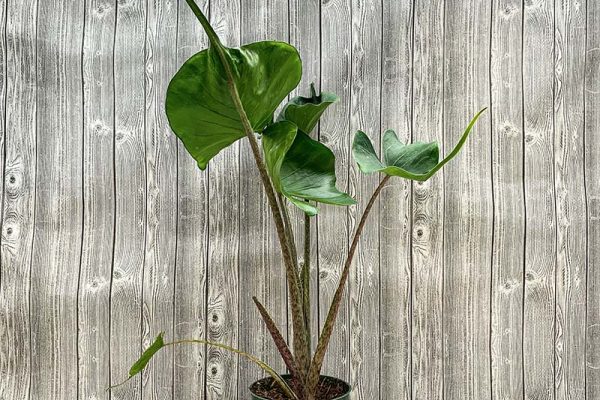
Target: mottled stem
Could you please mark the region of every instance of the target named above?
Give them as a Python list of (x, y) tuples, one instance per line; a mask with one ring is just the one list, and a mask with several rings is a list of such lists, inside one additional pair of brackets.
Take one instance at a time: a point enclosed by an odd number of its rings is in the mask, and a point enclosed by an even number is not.
[(381, 181), (371, 197), (365, 209), (358, 225), (345, 262), (338, 286), (335, 293), (324, 324), (310, 368), (307, 381), (307, 391), (309, 395), (314, 392), (317, 386), (323, 362), (332, 334), (333, 330), (342, 300), (344, 291), (349, 275), (350, 269), (357, 247), (360, 238), (370, 212), (378, 196), (390, 177), (386, 175)]

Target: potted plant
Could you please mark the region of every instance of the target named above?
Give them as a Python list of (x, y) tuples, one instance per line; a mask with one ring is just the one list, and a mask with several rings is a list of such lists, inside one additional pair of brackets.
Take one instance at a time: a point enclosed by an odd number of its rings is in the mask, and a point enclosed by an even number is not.
[(371, 209), (386, 182), (394, 176), (417, 181), (426, 181), (460, 151), (482, 110), (471, 121), (454, 149), (440, 161), (438, 143), (401, 144), (393, 130), (386, 131), (383, 138), (383, 158), (379, 158), (369, 138), (361, 130), (355, 134), (352, 151), (360, 170), (365, 174), (380, 173), (383, 177), (367, 204), (352, 240), (336, 291), (313, 354), (310, 341), (310, 244), (305, 245), (303, 263), (299, 263), (287, 206), (291, 204), (305, 212), (305, 239), (310, 240), (310, 218), (318, 213), (317, 202), (338, 206), (350, 206), (356, 203), (352, 197), (336, 188), (335, 159), (331, 149), (309, 136), (326, 108), (337, 101), (337, 97), (329, 93), (317, 94), (311, 85), (311, 97), (297, 97), (288, 102), (278, 116), (273, 116), (279, 105), (298, 84), (302, 74), (302, 64), (297, 50), (287, 43), (271, 41), (253, 43), (237, 48), (228, 48), (223, 45), (207, 19), (193, 0), (186, 0), (210, 39), (210, 47), (192, 56), (173, 77), (167, 90), (166, 111), (170, 126), (203, 171), (216, 154), (239, 139), (246, 138), (250, 144), (274, 220), (287, 278), (293, 335), (291, 349), (269, 314), (257, 298), (252, 298), (288, 370), (288, 375), (281, 375), (256, 357), (223, 344), (197, 339), (165, 342), (161, 333), (130, 370), (129, 378), (141, 372), (156, 353), (166, 346), (185, 344), (207, 344), (236, 353), (261, 367), (270, 376), (254, 383), (250, 389), (254, 399), (332, 400), (349, 398), (350, 386), (341, 380), (320, 375), (322, 365), (334, 327), (357, 245)]

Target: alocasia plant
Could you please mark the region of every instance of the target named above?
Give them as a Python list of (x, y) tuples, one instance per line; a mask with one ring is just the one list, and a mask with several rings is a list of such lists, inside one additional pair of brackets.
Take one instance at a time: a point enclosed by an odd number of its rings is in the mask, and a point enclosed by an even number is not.
[[(365, 173), (381, 173), (383, 178), (366, 206), (351, 243), (338, 286), (318, 340), (315, 352), (311, 354), (309, 319), (311, 310), (309, 290), (310, 282), (310, 217), (318, 213), (317, 203), (349, 207), (357, 201), (336, 187), (335, 156), (329, 148), (310, 136), (320, 117), (338, 98), (332, 93), (317, 94), (311, 85), (311, 97), (296, 97), (289, 101), (278, 116), (273, 115), (279, 105), (298, 84), (302, 74), (302, 64), (297, 50), (287, 43), (272, 41), (253, 43), (235, 49), (225, 47), (198, 6), (191, 0), (186, 0), (208, 35), (211, 46), (188, 59), (173, 78), (167, 91), (166, 112), (171, 127), (202, 170), (216, 154), (239, 139), (246, 138), (249, 142), (260, 175), (275, 224), (286, 272), (293, 333), (292, 351), (264, 306), (254, 297), (256, 305), (291, 375), (289, 382), (270, 367), (255, 357), (223, 344), (194, 339), (165, 343), (161, 334), (131, 369), (130, 378), (140, 372), (155, 353), (165, 346), (187, 343), (207, 344), (237, 353), (262, 367), (291, 399), (316, 400), (321, 368), (333, 330), (358, 242), (370, 211), (383, 187), (392, 176), (421, 181), (427, 180), (445, 164), (459, 153), (482, 110), (470, 122), (455, 148), (440, 162), (438, 143), (401, 144), (393, 130), (384, 133), (382, 162), (367, 135), (360, 131), (355, 134), (352, 151), (360, 170)], [(305, 241), (303, 263), (299, 263), (297, 252), (287, 208), (288, 201), (305, 213)]]

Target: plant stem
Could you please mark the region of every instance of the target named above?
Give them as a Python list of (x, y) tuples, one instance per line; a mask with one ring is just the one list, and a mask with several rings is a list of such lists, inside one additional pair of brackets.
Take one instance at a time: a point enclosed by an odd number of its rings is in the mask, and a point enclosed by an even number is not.
[(311, 218), (308, 214), (304, 214), (304, 249), (303, 262), (301, 274), (303, 301), (304, 314), (307, 336), (307, 346), (309, 354), (311, 350), (311, 343), (310, 326), (311, 312), (310, 289), (310, 268), (311, 246)]
[(344, 291), (349, 275), (350, 269), (358, 243), (370, 212), (378, 196), (388, 180), (391, 176), (386, 175), (381, 181), (371, 197), (365, 209), (358, 225), (345, 262), (338, 286), (335, 293), (324, 324), (311, 365), (307, 381), (307, 387), (308, 393), (313, 393), (318, 383), (320, 373), (324, 358), (332, 333), (342, 300)]
[[(305, 367), (310, 361), (310, 354), (306, 354), (306, 337), (301, 293), (298, 275), (289, 245), (289, 240), (286, 234), (282, 213), (277, 202), (277, 198), (262, 157), (255, 133), (243, 106), (235, 82), (234, 76), (228, 58), (225, 53), (225, 49), (205, 16), (193, 0), (185, 0), (192, 10), (205, 30), (211, 42), (211, 48), (215, 50), (224, 69), (230, 94), (248, 140), (258, 169), (274, 220), (286, 271), (289, 290), (293, 328), (294, 353), (298, 364)], [(300, 381), (304, 382), (306, 377), (302, 376)]]
[(298, 369), (297, 365), (291, 352), (286, 342), (269, 313), (266, 309), (254, 295), (253, 299), (266, 326), (271, 335), (274, 342), (283, 360), (292, 376), (291, 384), (294, 390), (298, 395), (299, 397), (303, 398), (304, 387), (297, 378), (302, 375)]
[(200, 339), (184, 339), (176, 341), (164, 343), (163, 347), (185, 344), (201, 344), (216, 347), (239, 355), (254, 363), (269, 374), (274, 380), (285, 392), (290, 397), (295, 400), (299, 400), (297, 396), (281, 376), (271, 367), (263, 361), (252, 355), (227, 345)]

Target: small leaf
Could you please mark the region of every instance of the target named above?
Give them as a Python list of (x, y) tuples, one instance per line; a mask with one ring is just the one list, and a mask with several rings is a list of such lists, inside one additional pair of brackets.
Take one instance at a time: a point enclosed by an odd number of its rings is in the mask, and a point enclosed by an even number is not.
[(308, 133), (312, 132), (318, 121), (321, 116), (330, 105), (340, 100), (335, 94), (324, 92), (318, 95), (315, 92), (314, 84), (311, 84), (311, 97), (295, 97), (288, 102), (278, 117), (277, 121), (282, 121), (286, 120), (292, 122), (297, 125), (299, 130)]
[(268, 170), (277, 191), (285, 196), (294, 204), (311, 216), (316, 214), (318, 209), (304, 200), (343, 206), (356, 204), (355, 200), (336, 188), (335, 165), (335, 158), (331, 150), (321, 143), (312, 139), (306, 134), (298, 129), (296, 125), (288, 121), (281, 121), (267, 127), (262, 136), (262, 143)]
[(476, 114), (467, 127), (456, 146), (443, 160), (439, 161), (439, 147), (436, 142), (426, 143), (421, 142), (405, 145), (399, 141), (394, 131), (389, 130), (385, 132), (383, 142), (384, 164), (380, 161), (370, 140), (364, 132), (358, 131), (355, 136), (353, 144), (353, 155), (361, 171), (366, 174), (381, 172), (391, 176), (399, 176), (411, 180), (424, 181), (428, 179), (458, 154), (468, 137), (476, 121), (485, 110), (485, 108)]
[(223, 60), (228, 64), (233, 75), (233, 84), (238, 93), (244, 110), (254, 131), (259, 132), (271, 121), (273, 113), (280, 103), (299, 83), (302, 73), (301, 61), (296, 49), (287, 43), (271, 41), (253, 43), (237, 48), (224, 47), (201, 12), (197, 9), (198, 14), (211, 42), (211, 47), (196, 54), (186, 61), (172, 79), (167, 90), (166, 103), (166, 113), (172, 129), (198, 164), (201, 169), (205, 169), (209, 161), (222, 150), (246, 135), (242, 121), (233, 101)]
[(141, 357), (133, 364), (129, 371), (129, 378), (130, 378), (141, 372), (147, 365), (151, 359), (158, 351), (164, 347), (163, 332), (161, 332), (155, 339), (151, 346), (146, 349), (143, 353)]

